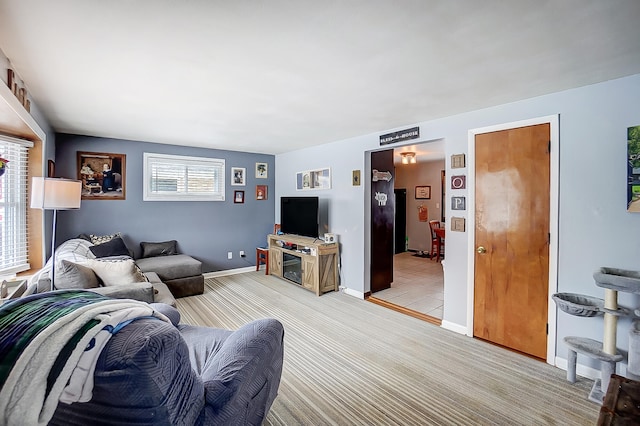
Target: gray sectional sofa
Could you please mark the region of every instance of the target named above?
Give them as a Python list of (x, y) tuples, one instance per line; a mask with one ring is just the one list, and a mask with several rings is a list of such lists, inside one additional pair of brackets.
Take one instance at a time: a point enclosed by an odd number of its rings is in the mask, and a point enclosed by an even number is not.
[[(158, 243), (141, 243), (143, 256), (134, 261), (132, 251), (127, 247), (119, 234), (107, 236), (84, 235), (78, 238), (67, 240), (56, 249), (55, 289), (86, 289), (115, 298), (129, 298), (146, 302), (166, 303), (172, 306), (176, 305), (175, 298), (201, 294), (204, 290), (204, 280), (201, 262), (190, 256), (177, 253), (176, 240)], [(51, 290), (51, 258), (44, 268), (33, 276), (24, 296)]]

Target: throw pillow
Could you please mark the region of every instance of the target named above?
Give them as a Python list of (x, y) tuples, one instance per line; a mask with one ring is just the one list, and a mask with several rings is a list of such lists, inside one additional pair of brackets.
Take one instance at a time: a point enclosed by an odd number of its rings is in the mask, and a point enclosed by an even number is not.
[(114, 256), (129, 255), (129, 251), (126, 245), (123, 240), (119, 237), (115, 237), (109, 241), (101, 244), (95, 245), (90, 247), (91, 252), (95, 255), (96, 258), (101, 258), (110, 256)]
[(97, 276), (101, 279), (104, 286), (110, 286), (126, 284), (137, 282), (143, 282), (147, 280), (137, 267), (132, 259), (129, 259), (113, 261), (97, 260), (90, 260), (85, 264), (94, 271)]
[(64, 289), (95, 288), (99, 287), (99, 284), (97, 276), (91, 268), (66, 260), (62, 260), (56, 270), (55, 279), (55, 289)]
[(80, 233), (76, 238), (78, 239), (82, 239), (91, 242), (91, 238), (90, 235), (84, 233)]
[(177, 240), (169, 240), (171, 241), (159, 242), (141, 242), (140, 245), (142, 249), (142, 258), (159, 256), (174, 255), (178, 253), (176, 248), (177, 244)]
[(107, 235), (100, 236), (91, 234), (92, 235), (89, 235), (91, 243), (95, 244), (96, 245), (102, 244), (111, 240), (117, 237), (121, 237), (121, 233), (119, 231), (118, 233)]

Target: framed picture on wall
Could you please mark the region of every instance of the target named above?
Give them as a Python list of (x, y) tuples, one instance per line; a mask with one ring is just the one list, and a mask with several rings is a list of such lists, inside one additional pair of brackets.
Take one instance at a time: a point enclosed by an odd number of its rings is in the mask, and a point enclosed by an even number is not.
[(430, 199), (431, 197), (431, 186), (416, 186), (415, 189), (415, 199)]
[(246, 174), (246, 168), (232, 167), (231, 170), (231, 185), (236, 186), (245, 186)]
[(636, 213), (640, 212), (640, 126), (634, 126), (627, 129), (628, 136), (627, 138), (628, 158), (627, 171), (628, 175), (627, 184), (627, 211)]
[(89, 200), (125, 200), (126, 165), (125, 162), (126, 154), (86, 152), (79, 152), (77, 154), (77, 177), (82, 183), (82, 199)]
[(244, 191), (234, 191), (234, 203), (244, 203)]
[(267, 200), (267, 185), (257, 185), (256, 188), (256, 200)]
[(331, 188), (331, 175), (329, 167), (324, 169), (321, 169), (298, 172), (296, 175), (296, 190), (306, 190), (329, 189)]
[(268, 178), (268, 163), (259, 162), (254, 165), (256, 166), (255, 173), (255, 177), (260, 179), (264, 179)]

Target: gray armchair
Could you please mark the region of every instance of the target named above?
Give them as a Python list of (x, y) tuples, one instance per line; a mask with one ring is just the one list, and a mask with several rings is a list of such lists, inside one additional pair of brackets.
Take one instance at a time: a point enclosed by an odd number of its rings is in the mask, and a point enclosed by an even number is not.
[(276, 397), (282, 371), (284, 330), (280, 322), (274, 319), (260, 319), (247, 324), (236, 331), (231, 331), (197, 326), (179, 325), (179, 312), (169, 306), (154, 305), (169, 317), (173, 324), (154, 319), (141, 319), (129, 324), (112, 337), (98, 359), (94, 377), (93, 397), (90, 402), (69, 404), (59, 403), (50, 425), (114, 425), (260, 425)]

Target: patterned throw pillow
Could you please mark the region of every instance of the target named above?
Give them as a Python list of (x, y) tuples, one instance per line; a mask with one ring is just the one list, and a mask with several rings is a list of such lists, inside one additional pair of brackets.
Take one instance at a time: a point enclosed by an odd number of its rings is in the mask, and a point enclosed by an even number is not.
[(91, 234), (89, 236), (91, 243), (97, 245), (105, 243), (117, 237), (121, 237), (121, 233), (117, 231), (117, 233), (109, 235), (104, 235), (100, 236)]

